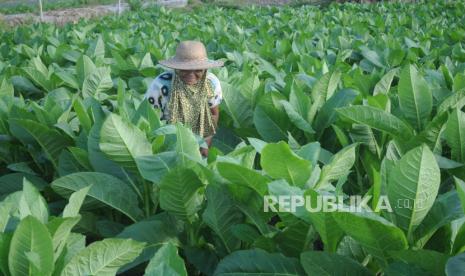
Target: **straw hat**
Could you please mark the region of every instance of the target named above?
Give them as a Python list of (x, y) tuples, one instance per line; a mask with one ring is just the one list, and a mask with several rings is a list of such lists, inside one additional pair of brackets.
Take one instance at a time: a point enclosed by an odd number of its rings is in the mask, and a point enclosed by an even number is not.
[(221, 61), (212, 60), (208, 59), (206, 49), (202, 42), (196, 41), (181, 41), (176, 50), (176, 55), (173, 57), (165, 60), (159, 61), (159, 65), (160, 64), (166, 67), (174, 69), (187, 70), (193, 70), (206, 69), (223, 66), (223, 62)]

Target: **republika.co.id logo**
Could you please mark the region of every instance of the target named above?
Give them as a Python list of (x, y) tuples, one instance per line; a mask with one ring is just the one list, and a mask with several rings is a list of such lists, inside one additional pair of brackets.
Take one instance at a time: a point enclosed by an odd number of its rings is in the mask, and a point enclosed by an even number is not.
[[(373, 197), (369, 195), (363, 197), (359, 195), (346, 197), (342, 196), (326, 195), (319, 195), (315, 197), (296, 195), (266, 195), (264, 198), (263, 212), (288, 212), (295, 213), (298, 208), (304, 208), (309, 212), (333, 212), (337, 211), (356, 212), (378, 212), (382, 211), (387, 212), (393, 212), (393, 207), (387, 196), (379, 196), (375, 206), (369, 204)], [(411, 209), (422, 206), (422, 201), (414, 201), (410, 199), (398, 199), (394, 207), (398, 209), (404, 208)]]

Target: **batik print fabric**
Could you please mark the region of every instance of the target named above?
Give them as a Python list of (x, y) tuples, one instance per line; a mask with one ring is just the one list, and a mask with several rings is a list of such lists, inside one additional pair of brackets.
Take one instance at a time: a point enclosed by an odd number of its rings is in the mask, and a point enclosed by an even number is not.
[[(174, 77), (174, 72), (169, 71), (161, 74), (154, 79), (146, 92), (145, 97), (154, 108), (160, 108), (162, 112), (161, 113), (161, 119), (165, 120), (169, 118), (169, 110), (168, 105), (172, 88), (172, 81)], [(222, 91), (220, 82), (218, 78), (212, 73), (208, 72), (206, 77), (208, 82), (211, 86), (214, 93), (214, 96), (209, 99), (208, 103), (210, 108), (217, 106), (221, 103), (222, 99)]]

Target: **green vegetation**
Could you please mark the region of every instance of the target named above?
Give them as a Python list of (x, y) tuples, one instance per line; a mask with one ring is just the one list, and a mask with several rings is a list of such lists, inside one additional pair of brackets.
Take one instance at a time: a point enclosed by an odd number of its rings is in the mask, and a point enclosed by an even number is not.
[[(201, 6), (190, 12), (155, 8), (59, 27), (42, 23), (20, 27), (0, 33), (0, 271), (4, 275), (113, 275), (118, 273), (156, 275), (321, 275), (323, 270), (332, 275), (459, 275), (465, 270), (465, 169), (465, 63), (463, 2), (429, 2), (422, 3), (334, 4), (322, 9), (313, 6), (234, 9)], [(182, 125), (167, 125), (143, 95), (154, 76), (162, 72), (156, 61), (173, 56), (178, 40), (198, 39), (206, 43), (211, 58), (225, 60), (226, 67), (213, 71), (221, 79), (224, 97), (221, 107), (220, 126), (207, 159), (202, 159), (198, 149), (204, 142)], [(363, 211), (309, 212), (302, 205), (293, 212), (264, 212), (264, 196), (307, 196), (315, 201), (321, 195), (341, 196), (349, 206), (349, 195), (367, 199)], [(375, 209), (386, 198), (393, 211)]]
[(1, 13), (0, 16), (0, 30), (3, 30), (7, 28), (5, 20), (3, 15)]
[(137, 11), (141, 9), (142, 7), (143, 1), (139, 0), (128, 0), (127, 2), (130, 8), (130, 10), (135, 11)]
[[(84, 7), (82, 6), (96, 5), (115, 4), (115, 1), (111, 0), (53, 0), (49, 1), (45, 0), (43, 2), (43, 10), (46, 11), (61, 9), (69, 8)], [(29, 1), (25, 3), (18, 3), (14, 1), (0, 1), (0, 13), (6, 14), (29, 13), (38, 13), (39, 7), (38, 1)]]

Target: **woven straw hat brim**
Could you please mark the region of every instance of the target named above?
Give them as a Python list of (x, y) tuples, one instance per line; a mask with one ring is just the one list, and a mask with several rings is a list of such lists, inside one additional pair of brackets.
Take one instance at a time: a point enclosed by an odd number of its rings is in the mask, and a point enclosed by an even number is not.
[(170, 58), (170, 59), (159, 61), (159, 64), (169, 68), (183, 70), (195, 70), (208, 69), (212, 68), (221, 67), (224, 65), (223, 61), (211, 60), (201, 60), (181, 61), (174, 58)]

